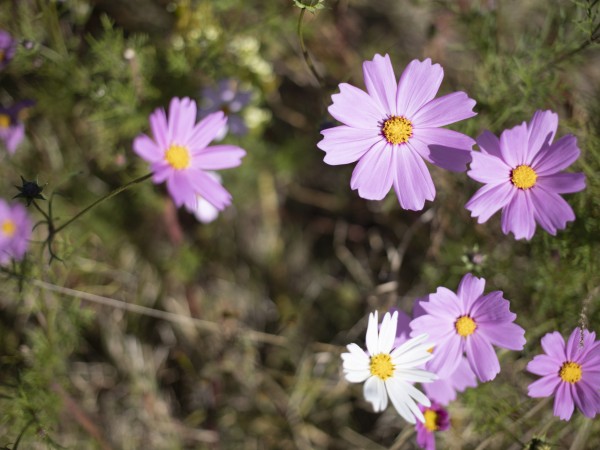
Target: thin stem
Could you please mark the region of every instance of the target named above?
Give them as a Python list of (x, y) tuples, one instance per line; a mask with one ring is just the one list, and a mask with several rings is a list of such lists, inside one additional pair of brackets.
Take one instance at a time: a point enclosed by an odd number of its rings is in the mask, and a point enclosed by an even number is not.
[[(322, 85), (322, 78), (318, 73), (308, 52), (304, 42), (303, 33), (303, 20), (306, 9), (302, 8), (300, 13), (298, 21), (297, 32), (301, 49), (302, 51), (303, 57), (307, 64), (311, 72), (320, 84)], [(310, 5), (312, 7), (312, 0)]]
[(135, 185), (140, 183), (151, 177), (153, 173), (149, 173), (145, 175), (133, 180), (122, 186), (114, 190), (102, 197), (98, 199), (76, 214), (70, 219), (54, 230), (53, 234), (57, 234), (96, 206), (105, 201), (113, 197)]
[(13, 450), (17, 450), (21, 440), (25, 433), (28, 428), (36, 421), (35, 417), (31, 419), (30, 419), (22, 430), (17, 439), (13, 447)]

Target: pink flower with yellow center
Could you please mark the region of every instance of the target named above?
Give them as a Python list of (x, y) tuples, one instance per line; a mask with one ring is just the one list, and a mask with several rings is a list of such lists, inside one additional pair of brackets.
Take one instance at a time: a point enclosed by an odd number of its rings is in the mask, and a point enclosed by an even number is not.
[(340, 93), (332, 96), (333, 103), (328, 109), (331, 115), (344, 125), (322, 130), (323, 139), (316, 145), (326, 153), (324, 160), (327, 164), (336, 165), (358, 162), (352, 174), (351, 189), (357, 189), (360, 197), (371, 200), (382, 200), (393, 186), (402, 208), (412, 210), (421, 210), (426, 200), (434, 200), (435, 188), (425, 161), (451, 171), (465, 171), (474, 141), (466, 135), (440, 127), (477, 115), (472, 110), (476, 102), (463, 92), (456, 92), (435, 98), (444, 76), (442, 67), (428, 59), (424, 61), (414, 60), (405, 68), (398, 83), (389, 56), (375, 55), (374, 60), (362, 63), (367, 92), (345, 83), (339, 85)]
[(212, 113), (196, 124), (197, 104), (188, 98), (173, 98), (170, 103), (168, 120), (164, 109), (157, 109), (150, 115), (150, 126), (152, 133), (152, 138), (144, 134), (137, 137), (133, 145), (134, 151), (151, 165), (154, 183), (166, 182), (168, 191), (177, 206), (185, 205), (189, 210), (197, 209), (198, 195), (220, 211), (231, 203), (231, 195), (208, 171), (238, 167), (246, 153), (242, 148), (232, 145), (209, 145), (228, 122), (223, 112)]
[(29, 241), (32, 231), (32, 224), (29, 218), (26, 208), (20, 204), (9, 204), (0, 198), (0, 264), (4, 265), (13, 260), (19, 261), (23, 259), (29, 245)]
[(446, 431), (450, 425), (449, 415), (447, 410), (441, 405), (433, 402), (430, 407), (426, 407), (420, 406), (425, 419), (423, 423), (417, 422), (415, 426), (417, 434), (417, 443), (422, 449), (429, 450), (436, 450), (435, 432)]

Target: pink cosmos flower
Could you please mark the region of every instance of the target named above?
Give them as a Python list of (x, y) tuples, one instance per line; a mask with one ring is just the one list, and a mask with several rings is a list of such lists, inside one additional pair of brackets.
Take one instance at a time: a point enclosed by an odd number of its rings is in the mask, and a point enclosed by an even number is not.
[(10, 154), (14, 154), (16, 150), (25, 137), (25, 128), (24, 121), (30, 108), (36, 103), (32, 100), (25, 100), (16, 103), (6, 108), (0, 106), (0, 140), (4, 145)]
[(190, 211), (196, 207), (198, 195), (203, 198), (220, 211), (231, 203), (231, 195), (222, 185), (207, 173), (207, 171), (225, 169), (239, 166), (246, 152), (239, 147), (231, 145), (207, 146), (226, 124), (228, 120), (222, 112), (212, 113), (196, 124), (197, 104), (188, 98), (173, 98), (170, 103), (168, 120), (163, 108), (155, 110), (150, 117), (150, 126), (152, 133), (152, 138), (144, 134), (137, 137), (133, 144), (134, 151), (151, 165), (154, 183), (166, 182), (168, 191), (177, 206), (185, 205)]
[(528, 395), (535, 398), (555, 395), (554, 408), (554, 415), (563, 420), (569, 421), (576, 405), (586, 417), (593, 418), (600, 410), (600, 342), (595, 341), (595, 333), (586, 331), (581, 336), (581, 330), (577, 327), (571, 334), (566, 345), (562, 336), (557, 332), (548, 333), (540, 341), (545, 354), (535, 356), (533, 360), (528, 363), (527, 371), (543, 377), (528, 386)]
[(415, 426), (417, 435), (417, 443), (422, 449), (429, 450), (436, 450), (435, 432), (440, 431), (444, 431), (448, 429), (450, 425), (449, 415), (447, 410), (443, 406), (433, 402), (430, 407), (424, 407), (419, 404), (419, 407), (423, 413), (425, 419), (424, 423), (417, 422)]
[(23, 259), (29, 244), (28, 241), (32, 232), (32, 224), (29, 218), (25, 207), (20, 204), (9, 205), (5, 200), (0, 199), (0, 265), (8, 264), (12, 259), (19, 261)]
[(375, 55), (374, 60), (362, 63), (367, 92), (345, 83), (339, 85), (340, 93), (332, 96), (333, 103), (328, 110), (333, 117), (344, 125), (321, 131), (324, 138), (316, 145), (326, 153), (324, 160), (327, 164), (336, 165), (358, 162), (352, 175), (351, 188), (356, 189), (362, 198), (373, 200), (382, 200), (393, 186), (403, 209), (421, 210), (426, 200), (434, 200), (435, 188), (428, 169), (423, 160), (452, 171), (464, 171), (471, 158), (470, 154), (474, 141), (468, 136), (440, 127), (477, 115), (472, 110), (476, 102), (463, 92), (456, 92), (434, 99), (443, 80), (443, 70), (440, 65), (431, 63), (430, 58), (423, 61), (413, 60), (405, 69), (398, 84), (388, 54), (384, 56)]
[(429, 301), (419, 303), (426, 313), (411, 322), (411, 336), (419, 334), (427, 330), (434, 345), (433, 357), (427, 368), (442, 378), (448, 377), (457, 370), (464, 352), (471, 368), (480, 381), (491, 381), (500, 371), (500, 365), (492, 345), (514, 350), (522, 350), (525, 343), (524, 329), (513, 323), (517, 316), (509, 311), (509, 302), (503, 298), (502, 291), (494, 291), (484, 296), (485, 280), (466, 273), (461, 281), (456, 294), (443, 287), (439, 287), (435, 293), (429, 295)]
[(553, 143), (558, 124), (558, 115), (550, 111), (537, 111), (529, 124), (524, 123), (502, 133), (499, 139), (489, 131), (485, 131), (476, 141), (482, 152), (473, 152), (473, 158), (468, 175), (475, 180), (485, 184), (469, 201), (466, 205), (472, 216), (478, 218), (478, 223), (485, 223), (497, 210), (502, 209), (502, 230), (504, 234), (513, 233), (516, 239), (531, 239), (535, 233), (536, 223), (552, 235), (556, 234), (557, 230), (566, 228), (566, 222), (575, 220), (574, 212), (568, 204), (559, 194), (579, 192), (585, 188), (585, 177), (583, 173), (568, 173), (563, 171), (578, 158), (580, 153), (576, 138), (571, 135), (565, 136)]
[[(429, 399), (442, 405), (446, 405), (455, 400), (457, 396), (457, 392), (462, 392), (469, 387), (477, 387), (477, 382), (476, 375), (471, 369), (467, 359), (463, 356), (461, 356), (459, 365), (454, 372), (447, 376), (438, 379), (423, 385), (423, 389)], [(412, 319), (405, 313), (392, 307), (390, 311), (398, 311), (398, 317), (396, 339), (394, 345), (396, 347), (408, 340), (411, 331), (410, 324)], [(420, 300), (427, 300), (428, 297), (416, 300), (413, 310), (414, 318), (426, 313), (419, 304)], [(425, 370), (432, 371), (429, 361), (423, 367)], [(429, 350), (434, 354), (435, 348), (433, 347)]]

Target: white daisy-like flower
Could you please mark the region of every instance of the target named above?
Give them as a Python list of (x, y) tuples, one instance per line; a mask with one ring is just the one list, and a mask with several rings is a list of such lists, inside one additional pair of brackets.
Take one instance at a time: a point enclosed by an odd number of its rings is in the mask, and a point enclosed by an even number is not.
[(428, 335), (424, 334), (413, 338), (394, 349), (398, 316), (397, 312), (385, 314), (381, 326), (378, 332), (378, 312), (370, 313), (366, 337), (367, 353), (356, 344), (351, 344), (347, 346), (349, 353), (342, 353), (343, 365), (345, 377), (349, 382), (356, 383), (364, 382), (364, 395), (366, 400), (371, 403), (376, 413), (385, 410), (388, 404), (388, 395), (397, 412), (409, 423), (415, 424), (417, 419), (424, 423), (425, 419), (416, 402), (428, 407), (432, 405), (430, 400), (410, 383), (428, 383), (438, 379), (435, 374), (418, 368), (434, 356), (428, 351), (433, 347), (431, 343), (426, 342)]

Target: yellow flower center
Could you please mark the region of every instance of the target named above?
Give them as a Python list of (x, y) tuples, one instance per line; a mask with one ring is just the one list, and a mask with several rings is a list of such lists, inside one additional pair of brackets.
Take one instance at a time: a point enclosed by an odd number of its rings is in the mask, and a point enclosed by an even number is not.
[(166, 161), (176, 170), (180, 170), (184, 169), (188, 167), (190, 162), (190, 154), (188, 148), (183, 146), (176, 145), (172, 144), (167, 150), (165, 156)]
[(520, 189), (528, 189), (532, 187), (536, 184), (537, 174), (531, 166), (525, 165), (520, 165), (511, 171), (511, 181), (514, 186)]
[(458, 318), (455, 324), (455, 328), (458, 334), (463, 337), (466, 337), (474, 333), (477, 326), (473, 319), (466, 315)]
[(393, 374), (395, 368), (392, 362), (391, 355), (383, 353), (381, 353), (371, 357), (370, 362), (370, 370), (371, 374), (378, 377), (383, 380), (390, 378)]
[(430, 409), (426, 409), (423, 414), (425, 419), (424, 426), (429, 432), (433, 432), (437, 430), (439, 428), (437, 424), (437, 417), (438, 415), (434, 410)]
[(9, 237), (11, 237), (15, 234), (16, 230), (16, 225), (13, 220), (7, 219), (2, 223), (1, 230), (3, 234)]
[(572, 384), (576, 383), (581, 380), (582, 376), (582, 372), (581, 365), (575, 362), (567, 361), (561, 367), (559, 374), (560, 378), (564, 381)]
[(411, 122), (404, 117), (392, 116), (384, 122), (382, 129), (383, 137), (391, 144), (399, 144), (406, 143), (413, 135), (413, 126)]
[(0, 114), (0, 128), (8, 128), (10, 125), (11, 124), (11, 120), (9, 116), (5, 114)]

